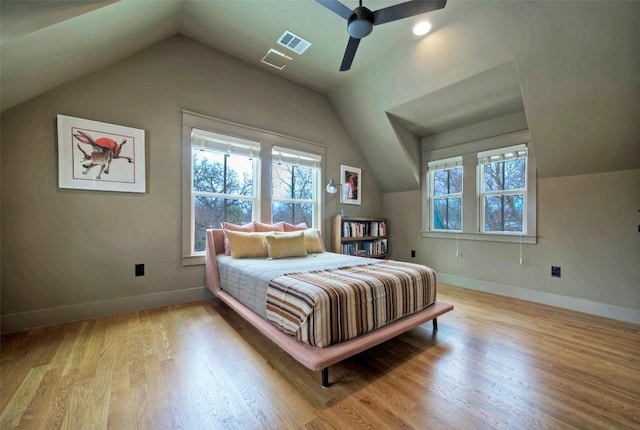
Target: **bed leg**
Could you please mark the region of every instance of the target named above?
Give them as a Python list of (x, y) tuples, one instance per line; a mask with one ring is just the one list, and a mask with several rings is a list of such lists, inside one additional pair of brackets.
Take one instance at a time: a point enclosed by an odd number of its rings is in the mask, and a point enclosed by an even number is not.
[(438, 330), (438, 327), (437, 318), (435, 318), (432, 320), (433, 324), (433, 330), (436, 331)]
[(323, 388), (328, 388), (329, 386), (329, 374), (328, 367), (322, 369), (321, 374), (322, 381), (321, 383)]

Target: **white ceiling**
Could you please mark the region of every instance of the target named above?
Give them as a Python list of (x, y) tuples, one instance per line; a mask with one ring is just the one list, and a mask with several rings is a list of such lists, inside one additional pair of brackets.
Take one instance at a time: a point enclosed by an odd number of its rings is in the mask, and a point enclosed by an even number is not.
[[(371, 35), (362, 40), (350, 72), (338, 72), (347, 40), (346, 21), (312, 0), (215, 0), (12, 1), (2, 0), (0, 5), (1, 105), (3, 113), (38, 95), (110, 65), (178, 32), (260, 67), (328, 95), (356, 144), (362, 149), (372, 169), (386, 172), (378, 178), (387, 192), (419, 188), (419, 137), (464, 126), (494, 110), (501, 113), (522, 105), (530, 129), (540, 177), (547, 177), (636, 168), (640, 168), (640, 25), (640, 1), (622, 2), (461, 1), (450, 0), (445, 9), (375, 27)], [(287, 53), (295, 59), (281, 72), (259, 62), (270, 47), (286, 51), (275, 42), (286, 29), (313, 43), (303, 55)], [(515, 79), (498, 80), (491, 93), (505, 104), (489, 106), (486, 102), (487, 87), (477, 79), (469, 79), (508, 63)], [(426, 17), (434, 26), (429, 36), (420, 39), (411, 34), (412, 24)], [(400, 117), (413, 137), (403, 139), (388, 120), (389, 113)], [(372, 11), (399, 1), (364, 0)], [(356, 0), (343, 0), (350, 9), (356, 6)], [(460, 82), (477, 82), (465, 86)]]

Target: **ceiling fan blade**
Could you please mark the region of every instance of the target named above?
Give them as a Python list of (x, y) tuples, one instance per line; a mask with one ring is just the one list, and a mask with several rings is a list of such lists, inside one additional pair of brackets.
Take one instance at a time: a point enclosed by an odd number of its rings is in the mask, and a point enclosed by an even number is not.
[(316, 0), (316, 2), (322, 5), (345, 19), (349, 19), (349, 18), (354, 12), (350, 9), (341, 3), (336, 0)]
[(340, 71), (346, 71), (350, 69), (359, 44), (361, 39), (350, 37), (343, 59), (340, 69)]
[(447, 0), (413, 0), (384, 8), (374, 11), (374, 25), (377, 25), (417, 15), (439, 9), (444, 8), (446, 4)]

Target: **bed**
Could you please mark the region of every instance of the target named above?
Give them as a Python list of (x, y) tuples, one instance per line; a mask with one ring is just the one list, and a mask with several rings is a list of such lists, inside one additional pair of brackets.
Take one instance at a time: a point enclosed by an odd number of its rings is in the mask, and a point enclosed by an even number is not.
[[(303, 317), (296, 314), (308, 301), (295, 291), (295, 301), (288, 309), (284, 303), (284, 296), (300, 284), (314, 283), (314, 277), (322, 282), (330, 277), (360, 277), (362, 271), (367, 267), (373, 268), (377, 274), (388, 271), (401, 278), (407, 277), (406, 271), (417, 269), (408, 263), (375, 261), (359, 257), (352, 257), (326, 252), (311, 254), (307, 257), (279, 259), (255, 258), (237, 259), (225, 254), (225, 235), (223, 229), (209, 229), (207, 233), (206, 260), (206, 285), (215, 295), (263, 334), (304, 366), (313, 371), (321, 371), (321, 382), (323, 387), (329, 387), (328, 367), (429, 321), (433, 321), (433, 329), (437, 331), (437, 317), (454, 309), (451, 304), (435, 300), (435, 272), (423, 266), (428, 271), (416, 275), (432, 285), (432, 290), (423, 294), (415, 291), (395, 305), (395, 309), (377, 312), (352, 310), (362, 308), (363, 304), (342, 305), (337, 307), (327, 306), (329, 315), (336, 318), (358, 315), (358, 321), (366, 323), (329, 322), (307, 315)], [(270, 284), (266, 288), (252, 287), (266, 281)], [(307, 264), (307, 269), (301, 271), (298, 264)], [(249, 274), (251, 265), (258, 275)], [(239, 283), (243, 290), (237, 290)], [(290, 325), (293, 319), (295, 327)]]

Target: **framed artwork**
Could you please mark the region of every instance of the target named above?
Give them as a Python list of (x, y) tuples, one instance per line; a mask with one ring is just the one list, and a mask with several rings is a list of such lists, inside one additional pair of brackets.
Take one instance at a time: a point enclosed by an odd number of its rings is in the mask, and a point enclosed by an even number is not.
[(145, 135), (144, 130), (61, 115), (57, 115), (59, 187), (64, 188), (104, 191), (135, 192), (142, 193), (146, 192), (145, 179)]
[(361, 169), (359, 168), (343, 165), (340, 166), (341, 184), (341, 203), (360, 205), (361, 203), (361, 195), (362, 191), (361, 184)]

